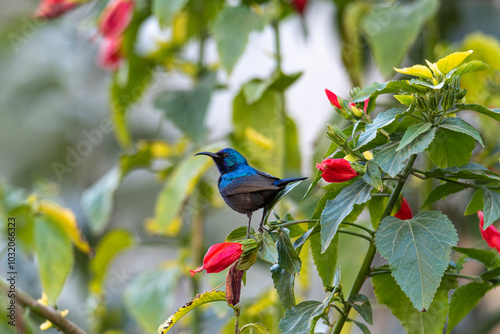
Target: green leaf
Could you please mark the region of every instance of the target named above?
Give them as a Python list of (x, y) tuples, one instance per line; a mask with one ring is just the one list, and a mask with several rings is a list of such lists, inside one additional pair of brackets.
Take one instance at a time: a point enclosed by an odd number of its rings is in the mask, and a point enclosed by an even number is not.
[(258, 101), (262, 96), (267, 89), (271, 88), (276, 89), (280, 91), (284, 91), (288, 87), (294, 83), (302, 74), (302, 72), (294, 73), (290, 75), (287, 75), (281, 72), (274, 72), (270, 78), (264, 80), (260, 79), (253, 79), (243, 85), (242, 89), (248, 105), (252, 104)]
[(499, 122), (500, 122), (500, 108), (494, 109), (489, 109), (479, 104), (457, 104), (454, 106), (460, 110), (472, 110), (490, 117), (494, 119)]
[(362, 179), (357, 179), (353, 184), (342, 189), (336, 198), (327, 201), (325, 208), (322, 213), (320, 221), (321, 227), (321, 236), (322, 254), (327, 250), (337, 231), (340, 224), (343, 220), (352, 211), (355, 204), (362, 204), (368, 201), (372, 195), (370, 193), (372, 186), (368, 184)]
[(383, 214), (384, 210), (388, 203), (388, 197), (374, 196), (373, 195), (369, 202), (369, 210), (371, 223), (374, 228), (377, 228), (379, 224)]
[(155, 99), (154, 103), (155, 107), (164, 111), (165, 117), (169, 119), (182, 131), (188, 136), (194, 140), (199, 142), (203, 139), (205, 132), (205, 126), (204, 122), (207, 110), (210, 100), (212, 92), (215, 86), (215, 73), (207, 73), (192, 89), (186, 90), (179, 90), (165, 91), (159, 94)]
[(427, 211), (418, 214), (409, 220), (403, 220), (393, 217), (385, 217), (381, 222), (375, 236), (375, 243), (380, 254), (389, 261), (392, 274), (401, 288), (410, 299), (415, 308), (422, 311), (429, 308), (442, 277), (450, 261), (451, 249), (458, 241), (457, 233), (453, 225), (445, 215), (437, 211)]
[(469, 215), (477, 213), (477, 211), (482, 210), (484, 204), (483, 203), (483, 193), (481, 189), (477, 189), (474, 193), (472, 197), (465, 210), (464, 215)]
[(310, 240), (310, 245), (314, 262), (317, 269), (318, 274), (322, 281), (324, 287), (328, 288), (332, 286), (334, 281), (335, 269), (337, 268), (338, 246), (338, 235), (333, 238), (326, 250), (322, 254), (321, 241), (321, 237), (320, 233), (316, 232), (311, 235)]
[(375, 6), (372, 12), (366, 15), (361, 22), (367, 39), (373, 51), (375, 60), (383, 75), (387, 76), (393, 73), (393, 67), (399, 66), (403, 59), (418, 36), (425, 22), (434, 16), (438, 10), (439, 2), (435, 0), (423, 0), (412, 2), (408, 4), (394, 3), (388, 6)]
[(351, 319), (347, 319), (347, 322), (351, 321), (352, 322), (360, 329), (363, 334), (370, 334), (370, 332), (368, 328), (364, 323)]
[(417, 64), (411, 67), (399, 68), (394, 68), (395, 71), (400, 73), (419, 77), (432, 80), (433, 79), (433, 75), (430, 69), (426, 66)]
[[(365, 321), (371, 325), (373, 325), (373, 320), (372, 309), (369, 300), (365, 295), (359, 294), (358, 294), (351, 300), (349, 302)], [(357, 304), (355, 303), (359, 302), (362, 304)]]
[(471, 179), (485, 181), (493, 181), (497, 182), (500, 181), (500, 176), (481, 165), (476, 163), (469, 163), (459, 167), (439, 168), (434, 169), (423, 174), (428, 178), (440, 178), (447, 177), (445, 178), (467, 179)]
[(125, 306), (134, 319), (140, 325), (144, 332), (152, 333), (158, 328), (157, 324), (162, 322), (165, 316), (172, 306), (175, 299), (175, 292), (179, 282), (179, 278), (181, 274), (179, 269), (173, 266), (168, 269), (160, 268), (156, 268), (142, 273), (127, 285), (123, 295)]
[[(309, 225), (313, 231), (310, 237), (310, 244), (313, 260), (324, 287), (331, 287), (333, 283), (334, 279), (335, 270), (337, 266), (338, 242), (338, 236), (335, 236), (324, 253), (321, 252), (321, 236), (318, 230), (320, 226), (317, 224), (309, 224)], [(335, 184), (337, 187), (333, 190), (328, 191), (318, 202), (315, 210), (311, 218), (312, 219), (320, 219), (322, 213), (326, 205), (328, 200), (331, 200), (338, 196), (338, 195), (345, 186), (338, 186), (340, 184)]]
[(41, 216), (35, 217), (34, 232), (34, 251), (37, 256), (40, 276), (43, 290), (47, 295), (50, 304), (55, 304), (56, 301), (72, 268), (74, 260), (72, 244), (69, 238), (64, 231), (59, 225), (47, 217)]
[(451, 297), (450, 303), (448, 327), (446, 333), (450, 333), (453, 328), (469, 313), (471, 312), (481, 299), (493, 286), (484, 282), (471, 282), (471, 283), (461, 286), (457, 289), (455, 291)]
[(443, 120), (439, 127), (458, 132), (463, 133), (468, 135), (476, 140), (484, 147), (482, 139), (478, 131), (472, 126), (468, 123), (461, 119), (457, 117), (448, 117)]
[(262, 241), (261, 255), (262, 259), (270, 263), (274, 264), (278, 262), (278, 251), (274, 241), (269, 234), (265, 230), (262, 235), (263, 243)]
[[(246, 239), (247, 227), (248, 226), (241, 226), (231, 231), (226, 237), (224, 241), (225, 242), (233, 242), (240, 241)], [(250, 235), (254, 234), (255, 230), (251, 227), (250, 228)]]
[(479, 71), (485, 71), (490, 69), (489, 65), (481, 61), (477, 60), (472, 60), (457, 67), (453, 74), (455, 75), (462, 76), (468, 73)]
[(113, 206), (113, 196), (120, 183), (121, 178), (119, 169), (114, 167), (89, 188), (82, 193), (81, 204), (83, 211), (88, 219), (90, 228), (93, 234), (98, 234), (102, 233), (110, 219)]
[(364, 133), (361, 134), (358, 141), (356, 146), (354, 149), (356, 150), (365, 145), (371, 141), (375, 138), (377, 134), (377, 130), (382, 128), (392, 123), (396, 119), (396, 115), (403, 113), (406, 110), (399, 108), (393, 108), (381, 113), (373, 120), (373, 123), (367, 125)]
[(422, 205), (421, 208), (428, 206), (437, 201), (443, 199), (449, 195), (459, 192), (465, 189), (465, 187), (459, 184), (448, 182), (437, 186), (433, 189), (431, 191), (428, 195), (425, 201)]
[(468, 163), (471, 157), (472, 151), (475, 146), (475, 140), (469, 136), (462, 133), (457, 132), (442, 128), (439, 128), (436, 132), (435, 140), (429, 146), (428, 150), (431, 161), (437, 166), (441, 168), (444, 168), (452, 166), (461, 166)]
[(326, 313), (329, 308), (333, 298), (335, 296), (332, 292), (323, 302), (313, 301), (311, 300), (302, 302), (294, 306), (290, 309), (286, 310), (284, 317), (279, 321), (279, 329), (281, 333), (294, 334), (314, 334), (314, 330), (319, 319)]
[[(389, 81), (381, 84), (376, 82), (362, 89), (355, 94), (351, 102), (363, 102), (370, 97), (370, 101), (375, 100), (379, 95), (389, 93), (399, 93), (402, 91), (408, 93), (426, 94), (427, 88), (414, 85), (410, 84), (409, 80), (396, 80), (394, 81)], [(368, 108), (370, 111), (370, 106)]]
[(494, 280), (497, 285), (500, 283), (500, 267), (497, 267), (495, 268), (482, 273), (480, 276), (484, 281), (493, 280)]
[(374, 289), (374, 293), (380, 303), (388, 306), (393, 314), (398, 318), (406, 333), (411, 334), (438, 333), (442, 333), (445, 324), (448, 308), (448, 293), (456, 280), (445, 277), (439, 287), (427, 312), (420, 312), (414, 308), (410, 300), (401, 290), (394, 279), (391, 275), (378, 275), (371, 278)]
[(500, 218), (500, 193), (489, 189), (483, 186), (482, 188), (483, 196), (483, 204), (484, 222), (483, 231), (492, 224), (498, 219)]
[(218, 15), (213, 25), (212, 32), (217, 45), (217, 48), (222, 64), (228, 73), (231, 73), (238, 60), (243, 53), (247, 44), (249, 35), (251, 31), (262, 31), (265, 26), (269, 21), (269, 17), (265, 15), (258, 15), (248, 7), (244, 5), (234, 7), (225, 7)]
[(363, 180), (374, 188), (378, 190), (384, 189), (383, 188), (382, 178), (379, 167), (374, 161), (371, 160), (366, 163), (365, 168), (366, 171), (363, 177)]
[(299, 256), (296, 252), (292, 244), (289, 236), (287, 231), (282, 229), (278, 234), (278, 239), (276, 245), (278, 253), (278, 262), (281, 267), (287, 271), (292, 274), (299, 273), (301, 266), (301, 261)]
[(474, 51), (470, 50), (469, 51), (461, 52), (455, 52), (439, 60), (438, 60), (436, 64), (440, 72), (445, 75), (446, 74), (461, 64), (461, 63)]
[(90, 270), (92, 274), (92, 278), (89, 284), (90, 291), (95, 294), (101, 294), (103, 290), (103, 285), (106, 273), (108, 272), (108, 267), (116, 257), (119, 254), (125, 249), (130, 247), (135, 244), (135, 238), (130, 232), (124, 229), (116, 229), (107, 233), (100, 241), (96, 248), (96, 256), (90, 260)]
[(432, 123), (423, 122), (419, 122), (410, 126), (409, 126), (399, 144), (399, 145), (396, 150), (397, 151), (403, 148), (411, 143), (420, 135), (426, 132), (432, 127)]
[[(175, 168), (167, 182), (166, 182), (157, 199), (154, 218), (147, 221), (146, 226), (147, 230), (153, 233), (168, 235), (176, 235), (181, 227), (180, 213), (184, 202), (192, 193), (199, 179), (208, 169), (212, 164), (212, 159), (195, 156), (190, 156), (185, 159)], [(202, 151), (211, 151), (214, 147), (207, 147)]]
[(153, 0), (152, 8), (152, 12), (158, 20), (160, 27), (165, 28), (171, 24), (173, 20), (175, 15), (181, 10), (188, 1), (189, 0)]
[(375, 162), (379, 165), (381, 169), (392, 177), (394, 177), (403, 169), (404, 165), (403, 163), (413, 154), (417, 154), (423, 152), (433, 142), (436, 131), (436, 128), (432, 128), (426, 132), (421, 134), (410, 143), (398, 151), (396, 150), (400, 143), (400, 141), (394, 140), (389, 143), (375, 149), (373, 153)]
[(240, 332), (241, 333), (242, 333), (247, 329), (249, 329), (250, 334), (269, 334), (269, 331), (263, 324), (259, 323), (248, 323), (241, 327)]
[(406, 95), (393, 95), (393, 96), (396, 100), (402, 104), (409, 106), (413, 104), (415, 101), (415, 100), (414, 96), (404, 94)]
[(285, 316), (279, 321), (279, 329), (282, 333), (295, 334), (305, 334), (314, 333), (314, 328), (317, 321), (319, 319), (319, 315), (323, 310), (323, 306), (321, 302), (309, 300), (300, 303), (285, 311)]
[(483, 264), (488, 268), (492, 268), (500, 266), (500, 257), (498, 256), (498, 252), (488, 250), (471, 248), (453, 247), (453, 250), (462, 254)]
[(226, 301), (225, 296), (225, 292), (221, 291), (210, 291), (198, 295), (189, 302), (183, 306), (175, 313), (159, 326), (157, 332), (159, 334), (164, 334), (168, 332), (172, 327), (176, 323), (185, 315), (194, 309), (198, 307), (207, 303), (218, 301)]
[(295, 304), (294, 286), (295, 278), (295, 274), (290, 273), (284, 269), (278, 264), (274, 264), (271, 268), (272, 277), (275, 288), (278, 294), (280, 300), (284, 308), (287, 309), (292, 308)]

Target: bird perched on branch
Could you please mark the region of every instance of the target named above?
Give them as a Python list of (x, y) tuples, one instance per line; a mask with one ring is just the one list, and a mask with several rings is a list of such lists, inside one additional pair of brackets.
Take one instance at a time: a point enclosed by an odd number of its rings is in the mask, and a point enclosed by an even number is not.
[(249, 220), (247, 231), (247, 238), (249, 238), (250, 228), (252, 213), (259, 209), (264, 208), (263, 216), (258, 230), (262, 233), (264, 219), (270, 205), (276, 197), (288, 184), (306, 179), (306, 177), (300, 177), (281, 179), (258, 170), (248, 165), (247, 161), (240, 153), (230, 148), (226, 148), (214, 153), (210, 152), (200, 152), (194, 155), (206, 155), (211, 157), (214, 161), (220, 173), (220, 177), (218, 181), (218, 187), (221, 195), (228, 206), (239, 213), (246, 214)]

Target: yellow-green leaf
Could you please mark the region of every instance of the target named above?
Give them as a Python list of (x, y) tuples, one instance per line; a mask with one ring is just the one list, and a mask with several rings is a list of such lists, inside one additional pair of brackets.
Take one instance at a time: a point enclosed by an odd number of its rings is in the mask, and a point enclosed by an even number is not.
[(58, 224), (73, 243), (75, 246), (83, 252), (89, 255), (93, 253), (85, 237), (82, 233), (77, 223), (76, 217), (72, 211), (68, 209), (62, 207), (56, 203), (49, 201), (45, 200), (41, 200), (38, 204), (38, 212), (44, 215), (52, 221)]
[(469, 51), (461, 52), (456, 52), (449, 55), (437, 61), (437, 66), (440, 71), (444, 74), (446, 74), (453, 69), (460, 65), (460, 64), (474, 51), (470, 50)]
[(35, 219), (34, 232), (34, 250), (37, 255), (39, 269), (43, 290), (47, 295), (50, 304), (54, 304), (62, 289), (74, 262), (73, 250), (69, 239), (67, 233), (60, 224), (48, 217), (39, 216)]
[(124, 229), (117, 229), (109, 232), (102, 238), (96, 249), (96, 256), (90, 260), (90, 269), (93, 274), (92, 280), (91, 280), (89, 285), (92, 293), (99, 294), (102, 292), (102, 285), (108, 268), (110, 264), (116, 256), (118, 254), (135, 243), (134, 237), (131, 233)]
[(225, 296), (225, 292), (221, 291), (211, 291), (196, 295), (192, 300), (180, 308), (163, 323), (159, 326), (158, 330), (158, 334), (164, 334), (168, 332), (176, 322), (180, 320), (182, 317), (195, 308), (207, 303), (218, 301), (226, 301)]
[(400, 73), (405, 74), (411, 75), (423, 78), (429, 79), (433, 79), (433, 75), (430, 69), (427, 67), (423, 65), (415, 65), (411, 67), (399, 68), (394, 68), (394, 70)]
[(402, 104), (409, 106), (414, 102), (414, 97), (411, 95), (394, 95), (394, 99), (395, 98)]
[[(198, 181), (213, 163), (211, 159), (207, 157), (193, 156), (189, 156), (178, 165), (169, 178), (158, 197), (155, 210), (155, 217), (146, 221), (146, 226), (147, 230), (155, 234), (172, 235), (176, 235), (180, 228), (182, 223), (180, 213), (184, 202), (192, 193)], [(209, 147), (200, 151), (214, 151), (214, 147)]]

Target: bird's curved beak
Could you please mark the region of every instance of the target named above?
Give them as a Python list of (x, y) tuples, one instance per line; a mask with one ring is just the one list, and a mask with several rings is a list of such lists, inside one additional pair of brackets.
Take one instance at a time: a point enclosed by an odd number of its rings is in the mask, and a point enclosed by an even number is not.
[(195, 156), (200, 155), (206, 155), (211, 157), (215, 159), (219, 158), (218, 154), (217, 153), (207, 152), (199, 152), (195, 154)]

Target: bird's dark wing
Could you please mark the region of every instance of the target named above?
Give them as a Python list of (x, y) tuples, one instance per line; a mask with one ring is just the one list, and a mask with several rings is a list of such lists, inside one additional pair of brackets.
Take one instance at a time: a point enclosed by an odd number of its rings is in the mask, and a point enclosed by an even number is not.
[(269, 190), (279, 190), (280, 188), (272, 183), (276, 180), (270, 177), (259, 174), (253, 174), (253, 175), (241, 177), (235, 179), (229, 184), (225, 188), (220, 189), (220, 193), (225, 196), (229, 196), (237, 194), (255, 192)]
[(272, 180), (274, 181), (279, 180), (279, 178), (264, 172), (257, 170), (255, 170), (257, 173), (268, 178), (274, 179)]

